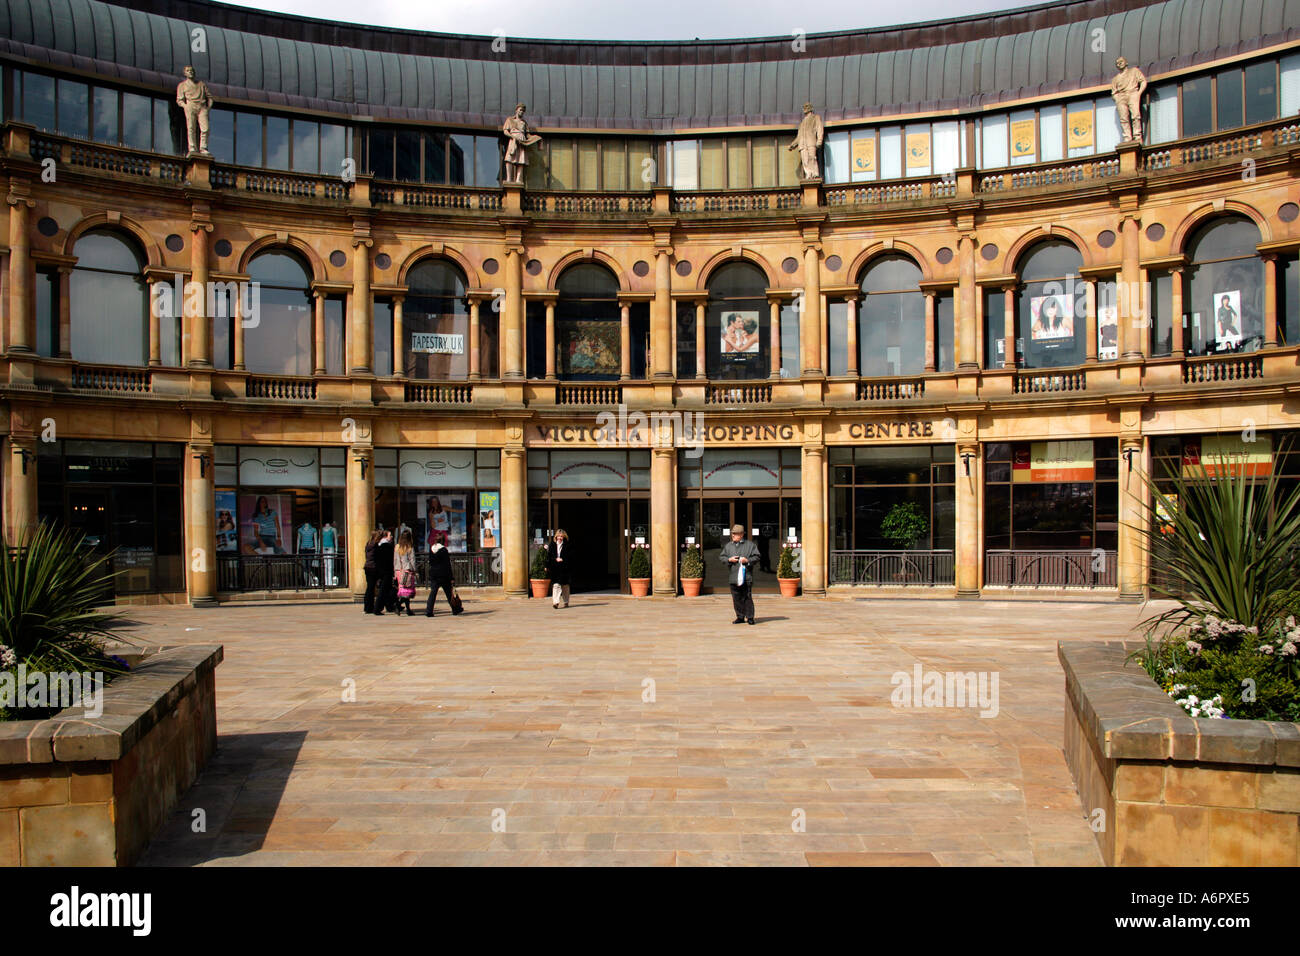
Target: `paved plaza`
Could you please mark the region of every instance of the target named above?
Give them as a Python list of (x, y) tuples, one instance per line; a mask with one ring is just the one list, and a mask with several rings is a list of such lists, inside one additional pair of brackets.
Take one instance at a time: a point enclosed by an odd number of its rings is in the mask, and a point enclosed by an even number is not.
[[(1055, 642), (1125, 636), (1152, 609), (1132, 605), (1020, 601), (822, 600), (757, 597), (759, 626), (733, 626), (727, 595), (662, 601), (595, 594), (557, 612), (547, 601), (467, 600), (464, 616), (372, 617), (345, 603), (127, 609), (148, 643), (222, 643), (226, 660), (217, 670), (218, 753), (141, 860), (146, 865), (731, 864), (821, 865), (1100, 865), (1101, 861), (1062, 755), (1063, 683)], [(981, 717), (978, 707), (894, 707), (892, 676), (922, 672), (980, 672), (998, 679), (997, 715)], [(202, 809), (207, 831), (193, 832), (194, 810)]]

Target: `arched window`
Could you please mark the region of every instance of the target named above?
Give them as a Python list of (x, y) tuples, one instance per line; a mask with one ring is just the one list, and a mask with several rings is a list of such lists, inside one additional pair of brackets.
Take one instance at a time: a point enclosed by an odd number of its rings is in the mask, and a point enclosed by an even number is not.
[[(145, 260), (135, 243), (110, 230), (95, 230), (78, 237), (74, 251), (78, 261), (70, 278), (70, 320), (71, 354), (76, 360), (103, 364), (143, 366), (149, 359), (149, 293), (142, 273)], [(164, 364), (174, 365), (180, 362), (175, 342), (172, 348), (163, 350)]]
[(1189, 354), (1256, 350), (1263, 345), (1264, 266), (1255, 249), (1260, 240), (1259, 228), (1244, 216), (1218, 218), (1195, 231), (1186, 248), (1189, 264), (1184, 310), (1186, 314), (1185, 341)]
[(1082, 364), (1085, 358), (1086, 342), (1086, 288), (1079, 274), (1083, 264), (1081, 253), (1071, 244), (1060, 240), (1048, 240), (1033, 245), (1020, 259), (1018, 273), (1020, 282), (1017, 308), (1018, 322), (1017, 349), (1022, 367), (1031, 368), (1067, 367)]
[(919, 287), (922, 276), (920, 267), (907, 256), (892, 254), (875, 258), (864, 271), (860, 283), (862, 298), (858, 311), (858, 343), (860, 375), (864, 377), (885, 377), (918, 374), (924, 370), (925, 354), (925, 302)]
[[(556, 375), (561, 380), (617, 380), (621, 373), (621, 313), (618, 299), (619, 283), (613, 273), (603, 265), (587, 262), (571, 265), (557, 279), (558, 297), (555, 312)], [(646, 345), (638, 334), (642, 323), (635, 322), (632, 329), (633, 377), (643, 377)], [(540, 356), (545, 361), (545, 340), (543, 335)], [(535, 351), (538, 343), (533, 341), (531, 351)]]
[(310, 292), (310, 271), (296, 254), (286, 250), (276, 249), (260, 253), (248, 264), (249, 281), (261, 284), (252, 300), (257, 302), (256, 315), (244, 317), (244, 350), (246, 369), (254, 373), (303, 376), (312, 374), (313, 342), (313, 304)]
[(705, 328), (706, 373), (710, 379), (764, 379), (770, 375), (770, 318), (766, 295), (768, 284), (764, 272), (752, 263), (737, 261), (719, 266), (711, 275), (708, 282), (708, 303)]
[(455, 264), (443, 259), (429, 258), (419, 262), (409, 271), (407, 279), (408, 291), (403, 310), (405, 373), (414, 379), (465, 380), (469, 374), (469, 312), (466, 299), (467, 284), (464, 274)]

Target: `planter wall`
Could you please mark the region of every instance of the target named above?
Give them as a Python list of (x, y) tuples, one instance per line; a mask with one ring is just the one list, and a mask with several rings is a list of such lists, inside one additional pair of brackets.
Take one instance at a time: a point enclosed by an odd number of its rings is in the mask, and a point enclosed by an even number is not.
[(1138, 645), (1118, 643), (1057, 644), (1066, 679), (1065, 754), (1087, 818), (1104, 825), (1094, 830), (1107, 865), (1170, 866), (1300, 866), (1300, 726), (1288, 722), (1191, 718), (1135, 664), (1126, 664), (1127, 655)]
[(0, 866), (124, 866), (133, 863), (205, 766), (216, 747), (215, 668), (224, 655), (220, 645), (191, 645), (158, 649), (103, 689), (103, 716), (87, 719), (79, 706), (46, 720), (0, 722)]

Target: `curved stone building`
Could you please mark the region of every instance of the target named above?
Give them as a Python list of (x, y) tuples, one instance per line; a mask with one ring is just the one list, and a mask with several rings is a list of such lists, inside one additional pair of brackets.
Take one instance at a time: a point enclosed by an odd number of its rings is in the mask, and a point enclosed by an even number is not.
[[(1139, 540), (1145, 477), (1226, 453), (1251, 470), (1300, 477), (1300, 264), (1300, 0), (1087, 0), (887, 29), (725, 41), (619, 43), (454, 36), (330, 23), (196, 1), (0, 0), (0, 91), (7, 226), (0, 234), (0, 429), (4, 532), (11, 543), (42, 517), (75, 526), (115, 559), (117, 599), (211, 603), (276, 593), (360, 595), (364, 544), (373, 527), (411, 527), (418, 543), (447, 542), (461, 583), (525, 595), (531, 543), (564, 526), (575, 544), (577, 587), (625, 589), (628, 547), (650, 545), (655, 595), (676, 595), (682, 545), (704, 545), (707, 587), (726, 587), (716, 549), (733, 522), (750, 527), (766, 559), (755, 584), (773, 588), (781, 542), (800, 541), (803, 593), (988, 596), (1088, 590), (1118, 599), (1143, 596), (1150, 579)], [(190, 64), (212, 95), (206, 154), (191, 151), (176, 88)], [(1117, 56), (1141, 70), (1140, 140), (1125, 139), (1111, 84)], [(526, 147), (521, 184), (505, 182), (503, 125), (519, 103), (539, 140)], [(808, 179), (794, 142), (808, 102), (825, 130)]]

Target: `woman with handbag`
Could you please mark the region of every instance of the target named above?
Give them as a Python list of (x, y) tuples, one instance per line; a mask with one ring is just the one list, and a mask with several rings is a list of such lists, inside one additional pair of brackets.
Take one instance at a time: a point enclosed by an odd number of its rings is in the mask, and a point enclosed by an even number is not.
[(408, 616), (412, 616), (411, 601), (415, 595), (416, 583), (416, 568), (412, 532), (407, 529), (402, 531), (394, 556), (394, 578), (396, 585), (397, 600), (396, 613), (400, 615), (404, 606)]
[(375, 530), (370, 536), (365, 546), (364, 553), (364, 570), (366, 581), (366, 586), (363, 605), (364, 613), (371, 614), (375, 613), (375, 600), (377, 583), (376, 548), (382, 532)]
[(431, 618), (434, 614), (434, 606), (438, 589), (443, 589), (455, 615), (459, 599), (454, 593), (453, 576), (450, 553), (444, 545), (435, 541), (430, 550), (429, 568), (430, 590), (425, 615)]

